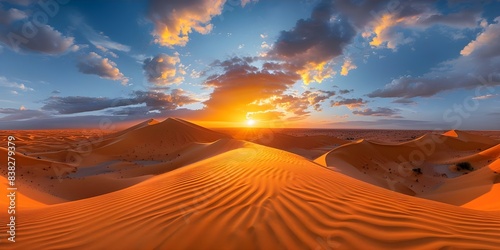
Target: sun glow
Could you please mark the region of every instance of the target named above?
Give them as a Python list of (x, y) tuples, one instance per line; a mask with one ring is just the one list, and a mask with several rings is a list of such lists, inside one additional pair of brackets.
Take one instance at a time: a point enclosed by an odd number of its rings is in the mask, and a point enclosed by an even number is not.
[(255, 120), (251, 119), (248, 119), (246, 122), (247, 125), (249, 126), (253, 126), (255, 124)]

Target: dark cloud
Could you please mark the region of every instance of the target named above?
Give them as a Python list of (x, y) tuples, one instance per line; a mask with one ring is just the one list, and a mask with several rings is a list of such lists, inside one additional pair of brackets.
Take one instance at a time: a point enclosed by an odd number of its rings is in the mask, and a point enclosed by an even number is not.
[(60, 94), (62, 93), (58, 90), (55, 90), (50, 93), (52, 94), (56, 94), (54, 95)]
[(375, 116), (379, 117), (380, 116), (398, 118), (402, 118), (402, 116), (399, 116), (399, 110), (395, 109), (387, 108), (383, 107), (379, 107), (375, 109), (368, 108), (363, 110), (356, 110), (352, 112), (353, 114), (363, 116)]
[(186, 73), (182, 67), (178, 53), (171, 56), (164, 54), (160, 54), (152, 58), (148, 58), (144, 60), (143, 65), (144, 73), (149, 82), (160, 86), (164, 86), (181, 83), (185, 79), (182, 75)]
[(402, 98), (400, 99), (394, 100), (393, 103), (404, 104), (416, 104), (416, 102), (410, 99)]
[(339, 93), (345, 95), (343, 94), (348, 94), (353, 92), (354, 90), (353, 89), (349, 90), (347, 89), (343, 89), (345, 90), (339, 90)]
[(26, 13), (25, 12), (15, 8), (12, 8), (8, 10), (5, 10), (3, 9), (1, 3), (0, 5), (0, 25), (7, 25), (15, 21), (24, 19), (28, 17)]
[(16, 22), (15, 24), (10, 26), (5, 29), (0, 29), (0, 42), (12, 49), (16, 51), (26, 51), (37, 52), (45, 54), (56, 55), (64, 53), (74, 48), (74, 37), (66, 37), (49, 25), (43, 25), (40, 27), (34, 26), (29, 36), (24, 36), (22, 31), (21, 25)]
[(94, 52), (90, 52), (89, 54), (84, 56), (80, 58), (77, 64), (78, 70), (82, 73), (87, 74), (91, 74), (96, 75), (102, 78), (113, 80), (121, 81), (121, 83), (125, 85), (128, 83), (128, 79), (123, 75), (117, 67), (116, 63), (115, 63), (107, 58), (104, 58)]
[(312, 81), (320, 82), (324, 79), (332, 76), (334, 73), (326, 64), (331, 60), (342, 54), (344, 47), (351, 42), (356, 33), (353, 27), (343, 15), (335, 10), (333, 1), (323, 0), (313, 10), (310, 18), (297, 21), (295, 27), (288, 31), (282, 31), (279, 37), (268, 54), (269, 58), (274, 58), (286, 61), (301, 75), (304, 82), (308, 83)]
[(444, 14), (440, 13), (432, 14), (416, 22), (416, 25), (421, 25), (426, 27), (431, 26), (436, 24), (440, 24), (460, 28), (469, 27), (471, 28), (476, 27), (478, 23), (481, 18), (481, 11), (472, 9), (473, 10), (465, 10), (460, 12), (448, 14)]
[(343, 98), (339, 101), (331, 101), (331, 105), (332, 107), (337, 106), (345, 106), (349, 108), (350, 109), (362, 107), (366, 105), (367, 101), (366, 101), (361, 98)]
[(198, 101), (187, 95), (183, 90), (175, 89), (177, 90), (172, 90), (170, 94), (159, 92), (155, 92), (137, 91), (133, 92), (129, 98), (108, 98), (86, 97), (78, 96), (60, 97), (54, 96), (49, 98), (44, 101), (45, 104), (42, 108), (42, 110), (49, 111), (54, 111), (60, 114), (73, 114), (94, 111), (104, 110), (110, 108), (123, 107), (144, 104), (147, 108), (147, 112), (154, 110), (173, 110), (181, 106), (196, 102)]
[(1, 118), (0, 117), (0, 122), (9, 121), (22, 121), (35, 118), (40, 118), (47, 117), (48, 115), (41, 111), (37, 110), (19, 109), (5, 108), (0, 108), (0, 114), (4, 114), (7, 115)]
[(51, 26), (42, 22), (35, 18), (42, 15), (35, 15), (40, 14), (48, 15), (40, 9), (29, 6), (34, 1), (6, 1), (17, 4), (19, 8), (12, 8), (4, 9), (0, 3), (0, 43), (15, 51), (28, 52), (34, 52), (52, 55), (58, 55), (78, 48), (74, 44), (74, 38), (65, 36)]

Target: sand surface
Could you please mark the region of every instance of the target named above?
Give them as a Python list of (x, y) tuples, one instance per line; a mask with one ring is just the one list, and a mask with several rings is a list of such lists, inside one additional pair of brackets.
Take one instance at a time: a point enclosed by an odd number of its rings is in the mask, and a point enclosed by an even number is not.
[[(149, 120), (122, 131), (0, 131), (3, 144), (0, 149), (2, 197), (6, 197), (6, 136), (15, 135), (18, 140), (16, 160), (17, 164), (17, 225), (16, 244), (6, 242), (6, 212), (0, 213), (0, 249), (497, 249), (500, 244), (500, 145), (495, 133), (464, 131), (425, 132), (417, 136), (415, 131), (396, 131), (400, 136), (396, 139), (394, 133), (386, 133), (387, 141), (377, 130), (365, 139), (352, 138), (356, 131), (327, 131), (283, 130), (277, 131), (246, 129), (227, 131), (213, 131), (179, 119), (170, 118), (164, 121)], [(457, 169), (456, 163), (469, 162), (474, 170)], [(7, 199), (0, 199), (0, 211), (7, 211)], [(337, 132), (349, 136), (333, 136)]]

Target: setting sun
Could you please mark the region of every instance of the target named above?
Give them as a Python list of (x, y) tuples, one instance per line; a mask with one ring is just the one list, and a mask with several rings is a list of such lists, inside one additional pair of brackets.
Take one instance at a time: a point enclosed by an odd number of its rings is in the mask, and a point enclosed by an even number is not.
[(255, 120), (251, 119), (249, 119), (246, 121), (248, 127), (249, 126), (253, 126), (255, 124)]

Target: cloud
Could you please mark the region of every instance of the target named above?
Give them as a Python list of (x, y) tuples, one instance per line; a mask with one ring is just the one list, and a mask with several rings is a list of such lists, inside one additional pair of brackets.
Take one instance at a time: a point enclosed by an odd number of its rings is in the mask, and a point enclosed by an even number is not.
[(80, 58), (77, 64), (78, 70), (82, 73), (87, 74), (91, 74), (96, 75), (102, 78), (111, 80), (120, 81), (125, 85), (128, 83), (128, 78), (124, 77), (124, 76), (117, 67), (116, 63), (115, 63), (107, 58), (104, 58), (94, 52), (90, 52), (89, 54), (84, 56)]
[(24, 6), (28, 6), (33, 4), (38, 0), (1, 0), (0, 3), (3, 2), (5, 2), (17, 5)]
[(29, 16), (25, 13), (25, 12), (15, 8), (12, 8), (8, 10), (5, 10), (3, 9), (1, 3), (0, 6), (0, 24), (3, 25), (7, 25), (15, 21), (25, 19)]
[(219, 121), (240, 122), (250, 118), (262, 122), (268, 122), (277, 120), (302, 119), (308, 116), (313, 110), (321, 111), (321, 104), (336, 94), (334, 91), (318, 90), (311, 89), (298, 93), (291, 88), (294, 84), (301, 77), (294, 72), (290, 72), (281, 64), (265, 62), (260, 69), (252, 64), (260, 64), (257, 58), (243, 57), (235, 57), (222, 61), (216, 61), (210, 65), (216, 69), (222, 69), (222, 73), (212, 75), (208, 77), (204, 84), (207, 88), (214, 88), (208, 100), (203, 102), (205, 106), (202, 111), (206, 115), (205, 119), (211, 119)]
[(268, 111), (261, 111), (251, 112), (247, 113), (246, 119), (250, 119), (258, 121), (274, 121), (284, 119), (282, 118), (286, 115), (284, 112), (280, 111), (266, 110)]
[(0, 118), (0, 122), (9, 121), (22, 121), (30, 119), (48, 117), (46, 116), (48, 115), (41, 111), (37, 110), (29, 110), (25, 108), (23, 109), (24, 105), (23, 107), (22, 105), (20, 109), (6, 108), (0, 108), (0, 114), (5, 114), (6, 116)]
[(333, 1), (323, 0), (313, 10), (309, 19), (300, 19), (292, 29), (288, 31), (282, 31), (279, 37), (267, 55), (271, 58), (282, 60), (290, 63), (301, 76), (303, 81), (307, 84), (314, 81), (321, 82), (325, 79), (331, 77), (335, 74), (329, 64), (331, 60), (341, 55), (344, 48), (353, 38), (356, 34), (354, 28), (347, 19), (335, 10)]
[(400, 99), (399, 99), (392, 101), (393, 103), (404, 104), (416, 104), (416, 102), (410, 99), (402, 98)]
[(476, 96), (471, 99), (478, 100), (484, 100), (494, 98), (500, 95), (497, 94), (485, 94), (487, 95)]
[(342, 94), (348, 94), (354, 91), (353, 89), (349, 90), (347, 89), (343, 89), (345, 90), (339, 90), (339, 93)]
[(348, 59), (344, 60), (344, 64), (342, 66), (341, 71), (341, 75), (343, 76), (347, 76), (349, 72), (350, 71), (356, 69), (357, 67), (352, 61), (350, 58), (346, 58)]
[(0, 85), (1, 87), (14, 88), (18, 90), (25, 91), (34, 91), (34, 89), (27, 86), (23, 83), (19, 83), (12, 81), (8, 80), (6, 77), (2, 76), (0, 76)]
[(20, 25), (12, 25), (3, 30), (0, 30), (0, 42), (15, 51), (27, 51), (43, 53), (43, 54), (56, 55), (61, 54), (73, 49), (74, 41), (74, 37), (66, 37), (49, 25), (43, 25), (40, 27), (32, 26), (32, 30), (30, 34), (31, 38), (23, 35)]
[(52, 94), (56, 94), (54, 95), (60, 94), (62, 93), (58, 90), (55, 90), (50, 93)]
[(77, 26), (81, 29), (82, 33), (88, 41), (98, 49), (104, 52), (108, 52), (108, 50), (113, 50), (125, 52), (129, 52), (131, 48), (129, 46), (113, 41), (107, 36), (100, 32), (95, 31), (92, 27), (80, 21), (74, 21), (79, 22)]
[(222, 69), (222, 73), (209, 76), (204, 84), (205, 87), (214, 89), (208, 100), (204, 102), (204, 112), (209, 119), (240, 122), (245, 120), (248, 113), (257, 112), (276, 111), (276, 104), (273, 99), (280, 96), (299, 79), (298, 75), (277, 69), (272, 71), (265, 69), (260, 69), (252, 65), (253, 59), (248, 57), (244, 58), (235, 57), (224, 61), (216, 61), (210, 66)]
[(485, 58), (483, 59), (489, 58), (493, 56), (500, 56), (500, 45), (498, 42), (500, 38), (500, 17), (497, 17), (492, 24), (488, 25), (482, 33), (478, 35), (476, 39), (468, 44), (461, 50), (460, 54), (463, 56), (473, 56), (479, 58)]
[(386, 47), (395, 50), (398, 46), (412, 42), (414, 38), (405, 34), (404, 30), (421, 31), (433, 26), (438, 25), (444, 26), (455, 29), (459, 29), (476, 28), (481, 20), (481, 10), (475, 6), (468, 6), (462, 9), (455, 7), (447, 9), (445, 5), (442, 11), (438, 10), (435, 1), (425, 0), (416, 2), (414, 1), (395, 1), (391, 0), (371, 1), (365, 1), (361, 2), (357, 1), (340, 0), (334, 3), (339, 12), (347, 16), (364, 38), (369, 39), (371, 45), (377, 47)]
[(249, 3), (254, 2), (258, 2), (258, 0), (241, 0), (241, 6), (244, 7)]
[(500, 41), (500, 17), (497, 17), (494, 22), (486, 27), (483, 32), (479, 34), (475, 40), (471, 42), (462, 49), (461, 56), (451, 60), (443, 62), (429, 72), (419, 77), (405, 76), (395, 79), (391, 83), (387, 84), (381, 89), (376, 90), (367, 95), (370, 97), (395, 98), (429, 97), (444, 91), (463, 88), (471, 88), (481, 86), (487, 87), (500, 86), (500, 76), (497, 69), (500, 68), (500, 46), (496, 41)]
[(53, 96), (45, 100), (42, 110), (49, 111), (54, 111), (60, 114), (74, 114), (86, 112), (104, 110), (109, 108), (126, 107), (141, 104), (146, 105), (147, 111), (158, 110), (173, 110), (177, 108), (197, 101), (183, 90), (179, 89), (174, 89), (168, 94), (163, 92), (149, 91), (134, 91), (129, 98), (119, 98), (91, 97), (75, 96), (61, 97)]
[[(479, 8), (438, 11), (435, 2), (427, 0), (416, 2), (409, 1), (377, 0), (379, 1), (322, 0), (316, 5), (311, 14), (310, 18), (300, 19), (292, 29), (287, 31), (282, 31), (269, 52), (263, 56), (270, 60), (279, 60), (287, 63), (290, 69), (300, 74), (304, 83), (319, 82), (332, 77), (337, 73), (333, 68), (339, 64), (337, 59), (358, 34), (361, 34), (363, 39), (368, 40), (372, 46), (395, 49), (400, 45), (412, 42), (414, 38), (406, 35), (405, 30), (421, 31), (435, 25), (441, 25), (455, 29), (474, 28), (478, 26), (481, 20)], [(352, 60), (345, 60), (340, 71), (341, 75), (347, 75), (349, 71), (356, 67)]]
[(264, 41), (264, 42), (261, 43), (261, 47), (262, 49), (266, 49), (266, 50), (271, 48), (271, 47), (268, 43)]
[(166, 86), (174, 84), (178, 84), (184, 81), (184, 77), (180, 76), (185, 72), (179, 67), (183, 66), (181, 65), (179, 56), (177, 53), (171, 56), (164, 54), (160, 54), (152, 58), (148, 58), (143, 61), (143, 65), (144, 73), (148, 81), (156, 85), (161, 86)]
[(49, 25), (41, 23), (36, 20), (30, 20), (30, 15), (27, 14), (36, 11), (26, 6), (31, 4), (31, 1), (20, 1), (15, 4), (23, 6), (22, 10), (14, 8), (10, 8), (5, 11), (0, 3), (0, 43), (15, 51), (26, 52), (34, 52), (51, 55), (58, 55), (74, 49), (74, 37), (66, 37)]
[(148, 8), (148, 18), (154, 23), (155, 27), (153, 34), (155, 38), (155, 42), (163, 46), (173, 47), (174, 46), (185, 46), (189, 40), (189, 35), (194, 31), (203, 34), (207, 34), (212, 30), (213, 26), (210, 22), (213, 17), (221, 14), (225, 0), (192, 0), (188, 1), (182, 0), (172, 0), (168, 1), (158, 0), (150, 0)]
[(367, 102), (361, 98), (343, 98), (339, 101), (331, 101), (331, 106), (334, 107), (345, 106), (349, 108), (350, 109), (359, 108), (365, 106)]
[(399, 110), (395, 109), (388, 108), (382, 107), (378, 107), (377, 109), (373, 109), (369, 108), (362, 110), (356, 110), (352, 112), (353, 114), (363, 116), (375, 116), (379, 117), (381, 116), (385, 117), (402, 118), (402, 116), (399, 116)]
[(336, 91), (312, 90), (307, 90), (300, 94), (283, 94), (283, 95), (271, 98), (270, 103), (276, 107), (280, 108), (288, 113), (292, 114), (297, 118), (304, 118), (312, 112), (311, 108), (317, 111), (322, 111), (321, 104), (325, 101), (336, 95)]

